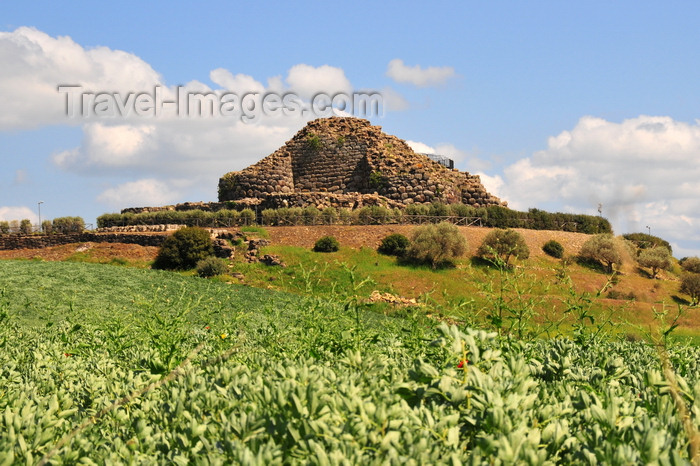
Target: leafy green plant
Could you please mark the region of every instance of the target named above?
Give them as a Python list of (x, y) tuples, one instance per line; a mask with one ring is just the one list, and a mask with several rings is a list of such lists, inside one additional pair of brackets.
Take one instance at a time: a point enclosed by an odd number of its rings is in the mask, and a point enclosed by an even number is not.
[(307, 137), (307, 146), (312, 149), (312, 150), (317, 151), (322, 147), (322, 143), (319, 137), (319, 136), (314, 133), (309, 133)]
[(10, 233), (10, 225), (8, 221), (2, 220), (4, 221), (0, 221), (0, 234), (6, 235)]
[(684, 273), (681, 278), (680, 292), (689, 295), (691, 298), (691, 305), (697, 305), (700, 299), (700, 274), (690, 273)]
[(663, 246), (659, 246), (651, 249), (647, 248), (642, 250), (637, 258), (637, 261), (640, 266), (650, 268), (652, 273), (652, 278), (656, 278), (659, 271), (662, 270), (669, 270), (673, 264), (670, 250)]
[(680, 260), (679, 263), (682, 269), (687, 272), (694, 273), (700, 273), (700, 259), (696, 256), (691, 257), (687, 257)]
[(216, 257), (210, 256), (197, 262), (196, 267), (196, 271), (199, 276), (203, 278), (208, 278), (216, 276), (225, 274), (228, 270), (226, 262), (221, 259)]
[(510, 258), (515, 257), (522, 260), (529, 258), (529, 249), (522, 236), (517, 231), (510, 229), (496, 229), (487, 234), (477, 252), (478, 256), (495, 264), (509, 267)]
[(410, 245), (409, 239), (405, 236), (398, 233), (394, 233), (383, 238), (377, 251), (381, 254), (399, 257), (404, 257)]
[(548, 255), (555, 258), (561, 259), (564, 254), (564, 249), (562, 245), (558, 241), (554, 240), (549, 240), (543, 245), (542, 250)]
[(387, 182), (386, 178), (384, 176), (381, 171), (375, 170), (370, 173), (369, 178), (369, 186), (375, 189), (379, 189), (385, 186)]
[(59, 217), (53, 219), (52, 228), (55, 233), (63, 234), (74, 233), (81, 233), (85, 228), (85, 224), (84, 220), (80, 217)]
[(26, 235), (31, 234), (32, 232), (32, 225), (30, 220), (28, 219), (22, 219), (20, 223), (19, 229), (21, 234)]
[(316, 252), (334, 252), (339, 251), (340, 245), (337, 239), (331, 236), (325, 236), (318, 239), (315, 244), (313, 250)]
[(411, 243), (406, 253), (407, 260), (418, 263), (425, 263), (430, 264), (433, 270), (439, 266), (452, 263), (456, 259), (464, 255), (467, 249), (467, 243), (466, 239), (455, 225), (446, 222), (442, 222), (436, 225), (432, 224), (416, 227), (411, 236)]
[(208, 231), (197, 227), (185, 227), (175, 232), (164, 241), (153, 264), (153, 268), (157, 269), (178, 270), (185, 270), (194, 268), (198, 261), (214, 255), (213, 244), (211, 237)]
[(622, 258), (620, 248), (615, 238), (610, 234), (600, 234), (591, 237), (583, 244), (579, 253), (579, 257), (583, 259), (602, 263), (608, 273), (612, 273), (615, 266), (619, 267), (622, 263)]

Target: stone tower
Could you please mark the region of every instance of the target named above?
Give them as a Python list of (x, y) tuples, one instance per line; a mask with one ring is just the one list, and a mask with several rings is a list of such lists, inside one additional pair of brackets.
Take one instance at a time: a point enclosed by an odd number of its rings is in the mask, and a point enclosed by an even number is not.
[(258, 203), (266, 207), (297, 206), (315, 205), (319, 207), (331, 206), (351, 208), (374, 204), (397, 207), (413, 203), (428, 203), (437, 201), (449, 204), (462, 203), (476, 207), (506, 204), (486, 191), (478, 176), (448, 168), (411, 149), (405, 141), (382, 132), (380, 126), (372, 126), (368, 120), (349, 117), (334, 117), (311, 121), (283, 146), (257, 163), (241, 171), (227, 173), (219, 180), (219, 201), (238, 201)]

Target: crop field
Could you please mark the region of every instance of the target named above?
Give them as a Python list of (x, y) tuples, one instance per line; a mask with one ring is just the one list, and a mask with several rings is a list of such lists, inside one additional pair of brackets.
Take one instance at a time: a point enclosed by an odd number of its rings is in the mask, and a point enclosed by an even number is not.
[[(687, 464), (700, 461), (700, 348), (673, 338), (673, 321), (665, 322), (650, 339), (626, 339), (598, 333), (596, 325), (586, 325), (588, 302), (582, 295), (567, 302), (575, 318), (567, 335), (539, 339), (515, 328), (508, 335), (432, 318), (418, 308), (383, 314), (348, 293), (294, 294), (230, 284), (167, 272), (76, 262), (0, 261), (0, 465), (19, 464), (486, 464)], [(351, 291), (361, 285), (361, 277), (354, 277), (344, 286)]]

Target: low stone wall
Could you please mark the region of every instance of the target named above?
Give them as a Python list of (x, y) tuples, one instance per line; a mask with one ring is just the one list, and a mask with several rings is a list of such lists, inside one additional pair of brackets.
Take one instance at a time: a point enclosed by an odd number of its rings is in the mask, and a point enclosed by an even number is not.
[(138, 245), (160, 247), (168, 235), (162, 234), (131, 234), (109, 233), (97, 233), (85, 232), (84, 233), (53, 235), (31, 235), (27, 236), (21, 235), (6, 235), (0, 236), (0, 249), (4, 250), (23, 249), (36, 249), (73, 243), (86, 242), (94, 242), (99, 243), (103, 242), (114, 243), (139, 244)]

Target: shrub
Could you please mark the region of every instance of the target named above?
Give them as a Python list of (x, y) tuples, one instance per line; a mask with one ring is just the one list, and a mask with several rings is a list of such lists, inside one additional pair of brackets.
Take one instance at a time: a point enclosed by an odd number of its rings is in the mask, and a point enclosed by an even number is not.
[(240, 214), (239, 219), (240, 217), (240, 223), (244, 225), (250, 225), (255, 223), (256, 221), (256, 216), (255, 212), (251, 209), (250, 208), (246, 208), (241, 211)]
[(339, 250), (340, 245), (337, 239), (331, 236), (324, 236), (317, 240), (314, 246), (313, 250), (316, 252), (335, 252)]
[(682, 276), (681, 281), (680, 292), (687, 294), (691, 297), (692, 303), (694, 305), (698, 304), (698, 300), (700, 299), (700, 274), (692, 273), (687, 273)]
[(554, 240), (549, 240), (543, 245), (542, 250), (548, 255), (555, 258), (559, 259), (563, 257), (564, 253), (564, 249), (562, 245), (558, 241)]
[(28, 219), (22, 219), (20, 223), (20, 233), (26, 235), (28, 235), (32, 233), (32, 225), (30, 220)]
[(0, 221), (0, 234), (9, 234), (10, 230), (10, 225), (8, 221)]
[(337, 210), (333, 207), (327, 207), (323, 209), (321, 214), (324, 225), (325, 224), (331, 225), (337, 222), (338, 214)]
[(49, 220), (44, 220), (41, 225), (41, 230), (43, 234), (47, 234), (47, 235), (52, 233), (52, 222)]
[(315, 206), (308, 206), (303, 209), (303, 216), (305, 225), (316, 225), (321, 214), (320, 210)]
[(401, 234), (395, 233), (384, 237), (380, 245), (377, 250), (380, 254), (400, 257), (404, 257), (411, 243), (408, 238)]
[(672, 248), (669, 242), (659, 237), (644, 233), (631, 233), (625, 234), (622, 237), (632, 242), (639, 249), (651, 249), (660, 246), (666, 247), (671, 255), (672, 253)]
[(650, 268), (652, 272), (652, 278), (656, 278), (657, 274), (659, 270), (669, 270), (672, 265), (672, 260), (670, 250), (663, 246), (659, 246), (651, 249), (643, 249), (637, 259), (640, 266)]
[(198, 261), (196, 265), (196, 271), (199, 276), (203, 278), (207, 278), (212, 277), (226, 273), (228, 269), (226, 264), (223, 260), (216, 257), (211, 256), (204, 259)]
[(53, 219), (52, 228), (55, 233), (63, 234), (74, 233), (81, 233), (84, 229), (85, 225), (84, 220), (80, 217), (61, 217)]
[(497, 263), (501, 261), (503, 265), (508, 266), (511, 258), (526, 259), (529, 257), (529, 249), (524, 240), (521, 234), (511, 229), (497, 229), (491, 231), (485, 238), (478, 250), (477, 255), (486, 260)]
[(178, 270), (184, 270), (194, 268), (200, 260), (204, 259), (214, 254), (213, 245), (209, 232), (199, 227), (186, 227), (177, 231), (166, 239), (161, 247), (157, 257), (153, 265), (155, 269)]
[(580, 258), (601, 263), (609, 273), (613, 272), (615, 266), (620, 266), (622, 262), (620, 249), (614, 237), (610, 234), (600, 234), (590, 237), (583, 245), (579, 254)]
[(679, 263), (682, 269), (688, 272), (696, 273), (700, 273), (700, 258), (693, 256), (694, 257), (683, 258)]
[(466, 252), (467, 246), (467, 241), (456, 226), (450, 223), (442, 222), (436, 225), (434, 224), (423, 225), (415, 228), (413, 232), (410, 245), (405, 255), (409, 260), (420, 263), (429, 263), (435, 269), (439, 265), (450, 263), (455, 259), (461, 256)]

